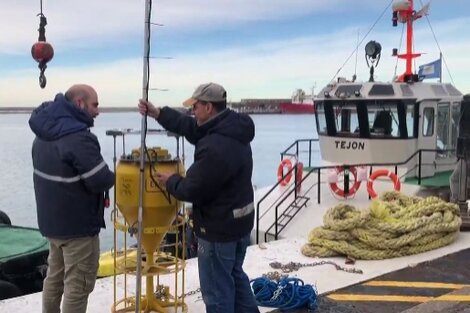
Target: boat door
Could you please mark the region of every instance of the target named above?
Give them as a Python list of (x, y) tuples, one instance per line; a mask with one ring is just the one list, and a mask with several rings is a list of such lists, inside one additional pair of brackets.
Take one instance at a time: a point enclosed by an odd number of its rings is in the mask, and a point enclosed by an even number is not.
[[(426, 100), (419, 103), (419, 126), (418, 145), (418, 149), (436, 149), (436, 126), (437, 106), (435, 101)], [(436, 151), (428, 152), (423, 151), (421, 155), (421, 177), (427, 177), (434, 176), (435, 172)], [(419, 162), (417, 158), (416, 176), (418, 177), (419, 173)]]

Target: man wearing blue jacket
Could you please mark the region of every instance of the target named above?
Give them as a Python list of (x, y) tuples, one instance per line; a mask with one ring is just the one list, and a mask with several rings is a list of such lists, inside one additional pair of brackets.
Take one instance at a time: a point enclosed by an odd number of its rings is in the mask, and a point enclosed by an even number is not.
[(238, 113), (226, 108), (226, 90), (216, 83), (207, 83), (199, 86), (188, 100), (182, 104), (193, 109), (194, 117), (188, 116), (168, 107), (159, 108), (142, 99), (139, 104), (139, 112), (155, 118), (166, 130), (182, 135), (191, 143), (195, 145), (194, 162), (188, 169), (185, 178), (178, 174), (157, 174), (157, 179), (173, 196), (179, 200), (193, 203), (193, 212), (194, 230), (198, 238), (198, 265), (201, 290), (207, 313), (259, 313), (250, 285), (248, 277), (242, 268), (254, 221), (253, 191), (251, 182), (253, 165), (252, 154), (250, 143), (255, 135), (254, 123), (248, 115)]
[(36, 135), (32, 148), (32, 155), (34, 171), (33, 175), (39, 228), (42, 234), (49, 242), (48, 270), (43, 286), (42, 313), (59, 313), (62, 296), (62, 313), (86, 313), (88, 297), (94, 288), (99, 262), (99, 230), (105, 227), (104, 218), (104, 192), (114, 185), (114, 176), (103, 159), (97, 137), (89, 131), (98, 113), (98, 97), (96, 92), (90, 85), (73, 85), (65, 94), (57, 94), (53, 101), (45, 102), (33, 111), (28, 124)]

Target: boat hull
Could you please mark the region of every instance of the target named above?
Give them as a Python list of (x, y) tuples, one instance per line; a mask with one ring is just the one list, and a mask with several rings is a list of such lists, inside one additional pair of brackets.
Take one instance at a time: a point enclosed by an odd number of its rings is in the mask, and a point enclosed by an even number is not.
[(279, 106), (282, 115), (283, 114), (314, 114), (314, 105), (312, 104), (291, 103), (281, 103)]

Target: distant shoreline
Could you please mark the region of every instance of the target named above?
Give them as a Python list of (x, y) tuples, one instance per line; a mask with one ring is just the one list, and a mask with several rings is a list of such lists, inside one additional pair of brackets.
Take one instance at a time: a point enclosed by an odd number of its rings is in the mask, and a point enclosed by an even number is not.
[[(30, 114), (35, 108), (36, 107), (0, 107), (0, 114)], [(137, 108), (135, 107), (100, 107), (99, 109), (101, 113), (120, 113), (133, 112), (137, 112)]]

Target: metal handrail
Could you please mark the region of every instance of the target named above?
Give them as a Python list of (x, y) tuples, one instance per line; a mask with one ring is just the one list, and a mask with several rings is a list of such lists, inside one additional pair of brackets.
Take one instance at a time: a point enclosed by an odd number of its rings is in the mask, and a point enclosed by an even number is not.
[[(418, 184), (421, 184), (422, 175), (421, 171), (422, 165), (422, 152), (437, 152), (441, 153), (448, 152), (455, 152), (455, 149), (419, 149), (404, 161), (397, 163), (379, 163), (345, 164), (344, 166), (354, 167), (361, 166), (368, 166), (372, 167), (377, 166), (394, 166), (396, 172), (398, 166), (406, 164), (418, 155)], [(323, 166), (311, 167), (307, 174), (301, 179), (300, 184), (314, 171), (318, 171), (317, 184), (318, 188), (317, 191), (318, 203), (320, 203), (321, 184), (320, 179), (320, 171), (326, 169), (335, 169), (338, 165), (329, 165)], [(260, 220), (259, 216), (261, 203), (272, 193), (275, 188), (279, 186), (280, 182), (279, 180), (257, 203), (256, 210), (256, 243), (259, 243), (259, 224)], [(278, 214), (278, 208), (291, 194), (295, 192), (295, 198), (297, 198), (296, 187), (300, 183), (296, 181), (297, 178), (295, 174), (295, 187), (285, 195), (275, 207), (275, 230), (277, 228)], [(308, 142), (318, 141), (318, 139), (298, 139), (281, 153), (281, 161), (284, 154), (285, 155), (291, 155), (287, 153), (292, 147), (296, 146), (297, 156), (298, 158), (298, 146), (299, 142), (310, 141)], [(293, 171), (297, 171), (297, 162), (286, 174), (283, 178), (288, 175)], [(311, 150), (309, 148), (309, 159), (310, 161)], [(277, 230), (274, 237), (277, 239)]]

